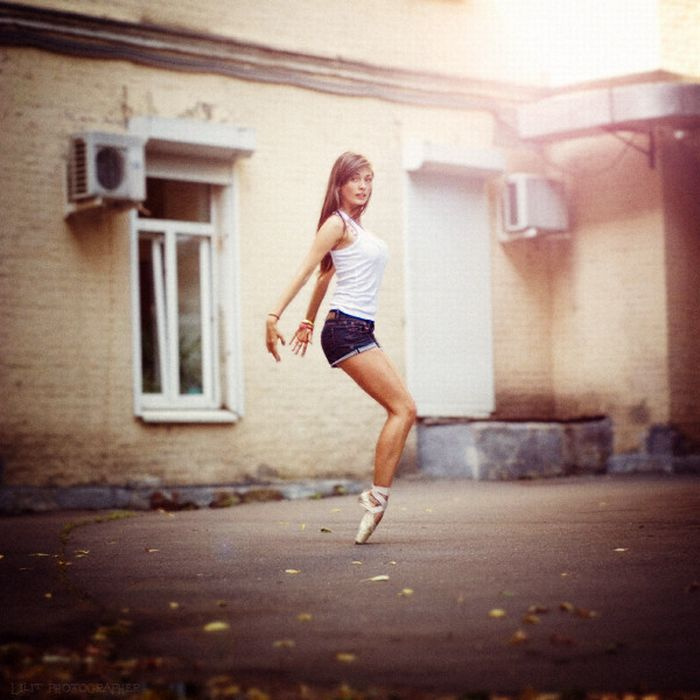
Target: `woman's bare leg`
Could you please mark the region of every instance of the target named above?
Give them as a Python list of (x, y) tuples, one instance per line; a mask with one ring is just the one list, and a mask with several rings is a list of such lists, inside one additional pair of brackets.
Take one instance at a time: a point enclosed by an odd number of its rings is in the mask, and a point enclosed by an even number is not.
[(390, 487), (409, 432), (415, 420), (416, 414), (415, 404), (404, 382), (393, 364), (382, 350), (374, 348), (347, 359), (339, 365), (362, 389), (387, 410), (387, 419), (380, 433), (375, 450), (374, 485)]

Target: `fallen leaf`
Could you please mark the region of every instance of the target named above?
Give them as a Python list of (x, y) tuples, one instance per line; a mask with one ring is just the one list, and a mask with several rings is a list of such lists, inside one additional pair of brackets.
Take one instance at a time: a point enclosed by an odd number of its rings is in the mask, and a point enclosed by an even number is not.
[(333, 533), (331, 532), (333, 531), (328, 528), (323, 527), (320, 529), (321, 533)]
[(258, 688), (252, 687), (246, 692), (245, 696), (246, 700), (271, 700), (270, 696), (266, 693)]
[(365, 579), (364, 580), (364, 581), (373, 582), (384, 582), (389, 580), (389, 576), (387, 575), (378, 575), (373, 577)]
[(285, 569), (285, 573), (291, 575), (295, 575), (301, 573), (301, 570), (295, 569)]
[(313, 615), (310, 613), (299, 613), (297, 616), (297, 620), (303, 622), (309, 621), (313, 619)]
[(172, 601), (170, 602), (169, 603), (169, 608), (173, 610), (178, 609), (180, 606), (178, 602)]
[(337, 507), (330, 509), (330, 512), (337, 513), (337, 512), (341, 512), (341, 509)]
[(511, 645), (515, 645), (523, 643), (527, 641), (528, 637), (526, 633), (523, 630), (519, 629), (515, 631), (515, 632), (510, 639), (509, 642)]
[(488, 614), (489, 617), (496, 619), (505, 617), (507, 613), (506, 612), (505, 610), (497, 608), (493, 608), (495, 609), (490, 610)]
[(619, 552), (624, 552), (628, 551), (628, 548), (620, 547), (616, 548), (612, 551)]
[(148, 553), (153, 553), (161, 551), (157, 548), (145, 548), (145, 552)]
[(362, 565), (363, 563), (362, 561), (354, 560), (352, 562), (353, 565)]
[(222, 600), (217, 600), (216, 605), (220, 608), (226, 608), (228, 604), (226, 601)]
[(506, 590), (504, 590), (499, 593), (504, 597), (515, 597), (516, 593), (512, 591)]
[(539, 615), (540, 614), (544, 614), (549, 612), (549, 608), (541, 605), (536, 604), (532, 605), (528, 609), (528, 613), (533, 614)]
[(0, 554), (0, 561), (2, 558), (3, 560), (5, 556), (4, 554)]
[(409, 588), (403, 588), (398, 594), (398, 596), (407, 597), (408, 597), (412, 596), (414, 592), (413, 589)]
[(302, 523), (300, 526), (300, 528), (302, 531), (306, 529), (306, 523)]
[(574, 612), (575, 616), (585, 619), (592, 619), (597, 617), (600, 615), (596, 611), (583, 608), (576, 608)]
[(462, 604), (465, 602), (465, 598), (464, 594), (460, 593), (457, 598), (456, 600), (458, 604)]
[(32, 553), (28, 556), (33, 557), (49, 557), (52, 555), (51, 554), (40, 552), (35, 552), (37, 553)]
[(572, 612), (575, 610), (575, 606), (571, 603), (566, 601), (561, 603), (560, 602), (559, 609), (563, 612)]
[(295, 641), (291, 639), (281, 639), (276, 641), (272, 643), (274, 648), (295, 648)]
[(522, 622), (526, 624), (538, 624), (542, 621), (538, 615), (530, 613), (524, 616)]
[(207, 692), (206, 696), (210, 698), (235, 698), (240, 696), (241, 692), (240, 686), (236, 685), (231, 677), (227, 675), (219, 675), (208, 679), (206, 683)]
[(45, 592), (47, 593), (44, 593), (44, 598), (49, 599), (53, 598), (53, 593), (49, 592)]
[(80, 549), (73, 551), (76, 556), (76, 557), (80, 557), (85, 556), (89, 554), (90, 550), (84, 549)]
[(338, 652), (335, 657), (338, 662), (345, 663), (353, 663), (357, 658), (355, 654), (346, 652)]
[(224, 621), (212, 621), (203, 626), (203, 630), (208, 633), (217, 632), (227, 631), (230, 629), (230, 625)]

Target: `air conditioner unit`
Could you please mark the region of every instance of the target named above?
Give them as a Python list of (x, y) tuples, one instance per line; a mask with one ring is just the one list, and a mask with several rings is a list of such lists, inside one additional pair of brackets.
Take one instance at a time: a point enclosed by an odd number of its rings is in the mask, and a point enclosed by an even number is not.
[(145, 179), (144, 146), (142, 139), (131, 135), (96, 132), (86, 132), (71, 135), (68, 168), (68, 198), (70, 202), (80, 203), (90, 199), (140, 202), (145, 200)]
[(504, 240), (535, 236), (542, 233), (565, 232), (569, 225), (567, 208), (563, 184), (555, 180), (532, 174), (516, 173), (506, 176), (503, 192), (503, 216)]

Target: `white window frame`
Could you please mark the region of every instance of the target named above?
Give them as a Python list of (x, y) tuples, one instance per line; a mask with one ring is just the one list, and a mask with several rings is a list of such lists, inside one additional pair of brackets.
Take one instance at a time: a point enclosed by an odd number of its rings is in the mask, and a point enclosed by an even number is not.
[[(236, 177), (232, 161), (219, 161), (217, 167), (212, 167), (212, 161), (194, 157), (155, 153), (147, 155), (146, 175), (165, 179), (204, 182), (212, 185), (211, 223), (200, 223), (140, 218), (134, 210), (131, 214), (131, 262), (134, 414), (146, 422), (201, 423), (234, 423), (243, 415), (243, 404), (238, 277), (238, 256), (236, 210)], [(163, 393), (147, 394), (142, 391), (139, 255), (139, 239), (142, 232), (164, 235), (164, 246), (154, 245), (154, 268), (157, 255), (164, 254), (169, 271), (175, 269), (175, 244), (177, 233), (202, 237), (200, 261), (203, 374), (203, 395), (179, 395), (179, 363), (175, 360), (178, 340), (175, 334), (159, 338), (159, 346), (166, 349), (162, 362), (163, 376)], [(177, 293), (177, 280), (171, 273), (160, 290), (156, 285), (157, 312), (160, 316), (159, 331), (177, 326), (177, 309), (172, 302)], [(154, 281), (162, 278), (154, 273)]]
[[(139, 241), (142, 233), (152, 233), (152, 252), (158, 345), (161, 356), (161, 371), (162, 393), (141, 393), (141, 403), (144, 409), (173, 408), (216, 408), (220, 402), (220, 387), (217, 379), (219, 370), (218, 335), (218, 325), (215, 318), (215, 289), (212, 272), (216, 265), (216, 234), (214, 225), (171, 220), (139, 219), (137, 225)], [(179, 324), (177, 301), (178, 288), (177, 269), (177, 239), (179, 235), (195, 236), (199, 241), (199, 264), (202, 372), (202, 395), (180, 394), (179, 337), (177, 332)], [(162, 245), (155, 236), (162, 237)]]

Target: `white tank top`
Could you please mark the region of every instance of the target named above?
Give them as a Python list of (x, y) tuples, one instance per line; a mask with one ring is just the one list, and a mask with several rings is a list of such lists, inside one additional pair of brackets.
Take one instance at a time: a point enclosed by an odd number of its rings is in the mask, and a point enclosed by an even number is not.
[(330, 305), (330, 309), (336, 309), (353, 316), (373, 321), (377, 312), (379, 290), (388, 257), (388, 247), (384, 241), (365, 230), (344, 212), (339, 210), (338, 213), (345, 222), (353, 239), (352, 243), (346, 247), (331, 251), (336, 277), (336, 284)]

